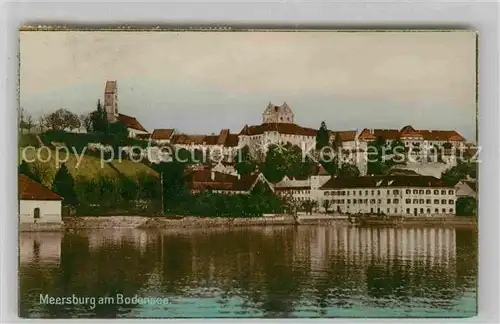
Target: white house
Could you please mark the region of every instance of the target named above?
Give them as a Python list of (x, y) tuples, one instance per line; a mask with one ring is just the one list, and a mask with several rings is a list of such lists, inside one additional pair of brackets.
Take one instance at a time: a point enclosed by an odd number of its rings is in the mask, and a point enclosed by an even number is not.
[(19, 220), (20, 224), (39, 223), (62, 223), (62, 202), (63, 198), (42, 185), (36, 182), (24, 175), (19, 175)]

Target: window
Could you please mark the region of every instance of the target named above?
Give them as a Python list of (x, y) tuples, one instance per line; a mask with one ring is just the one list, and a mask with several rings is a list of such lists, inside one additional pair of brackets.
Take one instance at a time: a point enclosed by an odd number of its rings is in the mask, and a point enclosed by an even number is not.
[(390, 204), (391, 204), (391, 199), (387, 199), (387, 203)]
[(411, 199), (406, 199), (405, 202), (407, 204), (411, 204)]
[(381, 199), (378, 199), (377, 202), (379, 204), (383, 203), (382, 202)]
[(454, 201), (450, 199), (448, 202), (451, 206), (452, 205), (454, 204)]
[(330, 193), (327, 191), (326, 193), (325, 191), (325, 196), (329, 196)]
[(350, 194), (350, 191), (347, 191), (347, 196), (351, 195)]
[(422, 208), (420, 208), (420, 214), (423, 214), (424, 213), (424, 209)]
[(357, 202), (357, 200), (355, 199), (353, 199), (353, 204), (356, 204)]
[(407, 214), (410, 214), (410, 208), (407, 208), (406, 211)]
[(454, 191), (453, 190), (449, 190), (448, 193), (449, 195), (453, 195), (454, 193)]
[(411, 190), (409, 189), (407, 189), (406, 192), (406, 194), (411, 194)]
[(414, 189), (416, 190), (413, 190), (413, 194), (418, 194), (418, 190)]
[(439, 212), (438, 208), (436, 208), (435, 211), (436, 214), (440, 213)]
[(365, 190), (365, 195), (368, 196), (368, 190)]
[(393, 190), (393, 194), (395, 195), (399, 195), (399, 190)]
[(364, 199), (364, 203), (367, 204), (368, 203), (368, 199)]
[(370, 213), (373, 213), (373, 208), (370, 208)]
[(431, 209), (429, 208), (427, 208), (427, 214), (430, 214), (431, 213)]
[(431, 204), (431, 199), (426, 199), (426, 204)]
[(347, 203), (350, 204), (351, 200), (349, 199), (347, 199)]
[(446, 204), (446, 200), (444, 199), (442, 199), (441, 202), (441, 204)]
[(441, 190), (441, 194), (444, 195), (446, 195), (446, 190)]
[(424, 190), (422, 188), (420, 191), (419, 189), (419, 194), (423, 194), (422, 195), (424, 194)]
[(380, 190), (377, 190), (377, 195), (380, 195)]
[(450, 213), (453, 213), (453, 209), (451, 207), (449, 210)]
[(40, 207), (39, 209), (38, 207), (34, 209), (34, 217), (35, 219), (39, 219), (40, 217)]
[(353, 191), (353, 196), (356, 196), (356, 191)]
[(399, 203), (399, 199), (395, 199), (393, 200), (394, 204), (398, 204)]
[(420, 204), (424, 204), (424, 199), (420, 199), (419, 202)]
[(371, 199), (370, 202), (371, 204), (375, 204), (376, 202), (376, 200), (375, 199)]
[(442, 213), (446, 213), (446, 209), (443, 208), (442, 211)]
[(431, 190), (427, 189), (429, 190), (426, 190), (426, 194), (431, 194)]
[(413, 204), (418, 204), (418, 199), (413, 199)]
[(394, 210), (395, 215), (396, 214), (398, 213), (398, 209), (396, 207)]
[(434, 194), (437, 195), (439, 194), (439, 190), (434, 190)]
[(390, 214), (390, 208), (387, 208), (387, 213)]
[(374, 195), (375, 193), (375, 191), (373, 190), (371, 190), (371, 195)]
[(439, 204), (439, 199), (434, 199), (434, 204)]
[(390, 193), (390, 190), (387, 190), (387, 195), (391, 194)]

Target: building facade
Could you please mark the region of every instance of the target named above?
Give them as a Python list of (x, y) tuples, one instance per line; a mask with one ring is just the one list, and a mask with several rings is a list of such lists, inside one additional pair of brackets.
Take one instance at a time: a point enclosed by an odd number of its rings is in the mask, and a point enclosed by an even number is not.
[(59, 224), (62, 223), (62, 202), (63, 198), (53, 192), (49, 189), (31, 179), (24, 175), (19, 175), (19, 220), (20, 224), (49, 223)]
[(336, 212), (346, 214), (377, 214), (425, 217), (432, 216), (455, 216), (456, 191), (454, 187), (446, 184), (443, 180), (429, 176), (401, 176), (366, 176), (347, 180), (333, 177), (324, 184), (321, 188), (323, 194), (319, 199), (319, 206), (324, 206), (324, 201), (328, 201), (329, 209)]

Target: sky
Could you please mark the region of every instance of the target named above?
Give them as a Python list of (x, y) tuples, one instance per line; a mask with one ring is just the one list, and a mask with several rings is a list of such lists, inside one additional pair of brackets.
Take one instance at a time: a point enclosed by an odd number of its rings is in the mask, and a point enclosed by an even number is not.
[(475, 141), (475, 55), (475, 33), (467, 31), (447, 32), (337, 32), (333, 31), (269, 32), (59, 32), (22, 31), (20, 35), (20, 103), (27, 113), (35, 117), (63, 108), (78, 114), (88, 113), (95, 108), (98, 99), (103, 100), (105, 80), (117, 80), (120, 113), (135, 116), (150, 133), (156, 128), (174, 128), (182, 132), (197, 134), (219, 133), (223, 127), (237, 134), (245, 124), (256, 125), (262, 123), (262, 114), (269, 102), (280, 106), (285, 100), (295, 113), (295, 122), (301, 126), (317, 128), (323, 120), (331, 130), (342, 130), (372, 128), (401, 128), (408, 124), (417, 129), (457, 130), (470, 141)]

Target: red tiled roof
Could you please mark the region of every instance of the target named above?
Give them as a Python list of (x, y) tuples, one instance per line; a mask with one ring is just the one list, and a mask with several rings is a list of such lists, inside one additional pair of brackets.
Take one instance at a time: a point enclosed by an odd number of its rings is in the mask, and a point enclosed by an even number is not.
[(424, 140), (433, 141), (463, 141), (466, 139), (456, 131), (430, 130), (416, 130), (411, 126), (409, 125), (404, 127), (400, 130), (394, 129), (376, 129), (370, 130), (366, 128), (362, 130), (358, 138), (362, 140), (373, 140), (379, 137), (383, 138), (387, 140), (391, 140), (403, 138), (408, 137), (419, 137)]
[(296, 190), (310, 190), (311, 188), (311, 186), (281, 186), (279, 187), (275, 187), (275, 191), (279, 191)]
[(356, 137), (356, 131), (354, 130), (351, 130), (347, 131), (331, 131), (329, 132), (331, 137), (339, 135), (342, 141), (355, 141)]
[(203, 144), (208, 145), (221, 145), (225, 147), (236, 147), (238, 144), (238, 134), (230, 134), (228, 129), (223, 129), (219, 135), (197, 135), (177, 134), (173, 135), (171, 139), (171, 144), (181, 144), (188, 145), (192, 144), (197, 145)]
[(174, 129), (154, 129), (154, 130), (151, 136), (151, 139), (156, 140), (167, 140), (171, 138), (174, 132)]
[(257, 135), (262, 134), (265, 132), (270, 132), (275, 131), (281, 134), (289, 134), (307, 136), (316, 136), (316, 129), (302, 127), (296, 124), (290, 123), (264, 123), (260, 125), (251, 126), (245, 125), (245, 126), (240, 133), (240, 135)]
[(18, 191), (20, 200), (62, 200), (63, 198), (42, 185), (38, 183), (26, 176), (21, 174), (18, 179), (18, 184), (19, 186)]
[(106, 81), (105, 88), (105, 93), (112, 93), (116, 90), (117, 86), (117, 81)]
[(139, 123), (135, 117), (130, 116), (122, 114), (119, 114), (118, 119), (121, 122), (127, 127), (133, 129), (142, 131), (147, 132), (147, 130)]
[(331, 189), (354, 188), (400, 187), (451, 187), (442, 180), (431, 176), (424, 176), (420, 175), (416, 176), (396, 175), (391, 175), (387, 176), (364, 176), (356, 178), (345, 179), (341, 178), (333, 177), (324, 184), (320, 189)]

